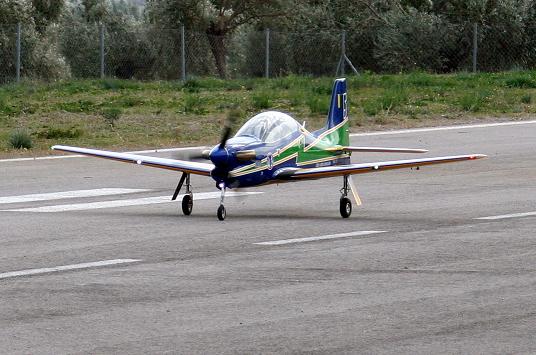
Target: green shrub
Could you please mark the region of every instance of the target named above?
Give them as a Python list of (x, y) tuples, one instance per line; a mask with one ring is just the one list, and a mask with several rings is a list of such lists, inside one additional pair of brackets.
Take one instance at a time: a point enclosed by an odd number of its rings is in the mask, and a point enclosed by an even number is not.
[(362, 105), (363, 110), (366, 115), (373, 116), (377, 115), (378, 113), (382, 111), (382, 107), (376, 99), (368, 99), (370, 100), (365, 100)]
[(330, 95), (332, 91), (332, 90), (331, 86), (316, 86), (312, 87), (312, 92), (319, 95)]
[(521, 102), (525, 104), (530, 104), (532, 101), (532, 96), (530, 94), (526, 94), (521, 97)]
[(32, 148), (33, 145), (31, 137), (29, 133), (25, 130), (19, 130), (12, 131), (9, 137), (9, 143), (10, 147), (17, 149), (28, 149)]
[(253, 107), (256, 109), (266, 109), (271, 107), (271, 98), (269, 94), (264, 92), (260, 92), (253, 95), (252, 98)]
[(312, 114), (327, 114), (329, 109), (329, 103), (328, 99), (324, 97), (314, 96), (310, 96), (307, 100), (307, 105), (309, 109)]
[(199, 82), (199, 81), (192, 79), (188, 80), (183, 84), (183, 89), (187, 92), (192, 93), (196, 93), (200, 92), (201, 86), (201, 85)]
[(94, 102), (90, 100), (76, 100), (78, 101), (66, 102), (62, 102), (57, 105), (57, 108), (64, 111), (74, 113), (89, 112), (93, 112), (95, 107), (95, 102)]
[(408, 99), (408, 95), (407, 91), (401, 88), (390, 89), (386, 90), (382, 96), (378, 100), (381, 106), (382, 110), (386, 111), (390, 111), (407, 103)]
[(124, 107), (131, 107), (138, 106), (143, 104), (143, 100), (140, 98), (128, 96), (129, 97), (124, 97), (118, 100), (118, 104)]
[(45, 127), (36, 133), (37, 138), (52, 139), (65, 139), (65, 138), (69, 139), (78, 138), (83, 135), (83, 130), (79, 128), (75, 127), (63, 128), (65, 127)]
[(290, 89), (291, 85), (290, 80), (286, 78), (276, 78), (270, 80), (270, 86), (272, 89), (281, 90), (286, 90)]
[(510, 78), (512, 79), (507, 79), (505, 83), (506, 86), (512, 88), (536, 88), (536, 81), (531, 78), (527, 76), (518, 76), (520, 77)]
[(103, 109), (101, 113), (104, 118), (108, 124), (112, 127), (115, 127), (115, 123), (120, 117), (122, 113), (122, 109), (115, 107), (109, 107), (111, 108), (107, 108)]
[(473, 112), (477, 112), (481, 110), (485, 104), (487, 98), (489, 94), (487, 91), (483, 90), (484, 91), (477, 91), (466, 94), (460, 97), (458, 104), (463, 110)]
[(189, 114), (189, 113), (198, 114), (205, 114), (206, 112), (205, 105), (205, 101), (198, 95), (192, 94), (188, 94), (184, 96), (183, 107), (183, 112)]

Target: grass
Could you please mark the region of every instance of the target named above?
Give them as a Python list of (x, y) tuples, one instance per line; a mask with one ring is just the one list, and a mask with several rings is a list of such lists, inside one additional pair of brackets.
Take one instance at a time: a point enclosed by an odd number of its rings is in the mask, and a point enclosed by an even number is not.
[[(69, 141), (69, 144), (119, 149), (207, 144), (217, 142), (221, 128), (227, 117), (232, 117), (237, 127), (249, 117), (262, 110), (273, 109), (291, 113), (300, 122), (306, 121), (309, 129), (321, 128), (325, 120), (331, 92), (332, 78), (315, 78), (299, 76), (274, 78), (224, 80), (212, 78), (197, 78), (184, 82), (145, 82), (110, 79), (104, 80), (83, 80), (48, 83), (26, 82), (19, 85), (0, 85), (0, 154), (8, 155), (17, 151), (10, 139), (14, 134), (19, 142), (23, 136), (29, 136), (35, 153), (47, 151), (51, 145)], [(517, 72), (435, 75), (421, 72), (393, 75), (381, 75), (366, 73), (348, 78), (350, 114), (352, 126), (371, 130), (379, 125), (390, 127), (424, 125), (447, 119), (469, 120), (502, 117), (522, 118), (536, 114), (532, 99), (536, 92), (536, 71)]]

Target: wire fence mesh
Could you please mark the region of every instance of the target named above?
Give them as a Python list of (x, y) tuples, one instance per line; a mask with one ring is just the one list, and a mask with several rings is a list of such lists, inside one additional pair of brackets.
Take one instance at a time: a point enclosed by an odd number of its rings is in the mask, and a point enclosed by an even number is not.
[(429, 28), (384, 28), (372, 33), (346, 32), (343, 43), (343, 31), (303, 32), (289, 32), (273, 30), (242, 30), (227, 36), (212, 36), (182, 28), (172, 29), (117, 24), (106, 27), (88, 23), (54, 27), (45, 34), (38, 34), (28, 26), (22, 25), (18, 36), (17, 25), (0, 25), (0, 83), (8, 83), (17, 80), (17, 61), (20, 61), (20, 71), (22, 79), (93, 78), (103, 77), (144, 80), (176, 80), (198, 77), (245, 78), (266, 76), (273, 77), (289, 75), (330, 76), (350, 70), (349, 63), (341, 62), (341, 56), (346, 55), (358, 72), (393, 73), (421, 70), (436, 73), (445, 73), (474, 70), (490, 72), (517, 69), (533, 69), (536, 65), (536, 28), (508, 29), (472, 24), (441, 25), (431, 21)]

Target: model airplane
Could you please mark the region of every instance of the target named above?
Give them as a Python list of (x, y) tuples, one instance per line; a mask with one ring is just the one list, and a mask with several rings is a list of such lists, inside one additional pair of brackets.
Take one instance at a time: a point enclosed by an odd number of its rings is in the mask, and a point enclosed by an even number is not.
[(182, 200), (182, 210), (185, 215), (190, 215), (193, 207), (193, 195), (190, 182), (190, 175), (194, 174), (210, 177), (215, 180), (217, 188), (222, 191), (217, 216), (220, 221), (226, 218), (224, 203), (226, 188), (250, 187), (273, 183), (279, 183), (339, 176), (343, 178), (340, 202), (340, 213), (343, 218), (348, 218), (352, 211), (352, 203), (348, 196), (351, 191), (357, 204), (361, 205), (361, 201), (351, 180), (351, 175), (396, 169), (479, 159), (486, 155), (476, 154), (356, 164), (350, 162), (350, 155), (355, 152), (423, 153), (428, 151), (421, 149), (371, 147), (353, 147), (349, 145), (349, 127), (346, 79), (337, 79), (334, 84), (326, 127), (313, 132), (308, 131), (288, 114), (274, 111), (263, 112), (249, 119), (238, 131), (234, 137), (230, 138), (231, 129), (227, 126), (219, 144), (203, 153), (204, 157), (212, 162), (206, 163), (106, 151), (57, 145), (52, 149), (158, 168), (180, 171), (182, 175), (171, 200), (175, 201), (184, 183), (187, 190)]

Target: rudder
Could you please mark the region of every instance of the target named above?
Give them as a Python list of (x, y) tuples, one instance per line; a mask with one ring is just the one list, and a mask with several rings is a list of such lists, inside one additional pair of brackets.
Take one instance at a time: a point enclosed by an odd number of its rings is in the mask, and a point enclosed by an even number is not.
[(330, 107), (327, 120), (326, 128), (330, 129), (338, 125), (348, 116), (347, 101), (347, 87), (345, 78), (340, 78), (335, 80), (332, 92)]

